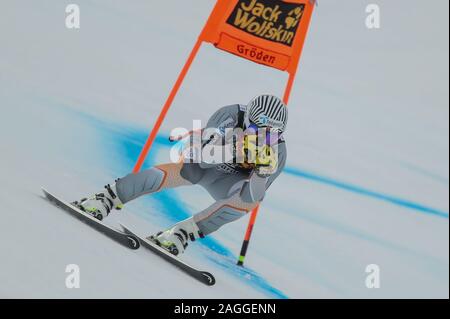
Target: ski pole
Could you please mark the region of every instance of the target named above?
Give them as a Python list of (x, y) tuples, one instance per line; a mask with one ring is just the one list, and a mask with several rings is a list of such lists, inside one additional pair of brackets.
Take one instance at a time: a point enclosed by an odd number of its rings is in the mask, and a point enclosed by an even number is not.
[(200, 129), (198, 130), (192, 130), (185, 134), (176, 136), (170, 136), (169, 139), (170, 142), (175, 142), (180, 141), (195, 134), (201, 134), (202, 132), (202, 130)]
[(259, 209), (259, 206), (252, 211), (250, 219), (245, 236), (242, 246), (240, 255), (238, 261), (237, 265), (242, 266), (243, 266), (248, 247), (252, 233), (253, 229)]

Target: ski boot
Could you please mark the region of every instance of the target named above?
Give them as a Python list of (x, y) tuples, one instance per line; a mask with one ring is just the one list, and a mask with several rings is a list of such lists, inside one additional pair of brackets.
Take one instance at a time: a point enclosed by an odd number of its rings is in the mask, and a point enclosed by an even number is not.
[(159, 232), (154, 236), (150, 236), (146, 239), (155, 243), (169, 252), (176, 256), (184, 252), (188, 246), (188, 241), (194, 241), (199, 238), (203, 238), (204, 237), (192, 217), (175, 225), (171, 228), (163, 232)]
[(110, 212), (114, 209), (118, 210), (122, 209), (123, 205), (117, 195), (116, 188), (115, 184), (111, 186), (109, 184), (105, 186), (105, 191), (100, 192), (95, 194), (89, 198), (84, 198), (79, 201), (76, 201), (71, 204), (97, 219), (101, 221), (108, 216)]

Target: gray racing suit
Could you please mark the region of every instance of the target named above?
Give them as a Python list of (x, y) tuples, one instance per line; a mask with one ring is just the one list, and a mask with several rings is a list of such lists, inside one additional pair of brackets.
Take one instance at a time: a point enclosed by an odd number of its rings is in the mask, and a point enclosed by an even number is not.
[[(124, 204), (143, 195), (157, 192), (166, 189), (190, 185), (201, 185), (216, 200), (214, 204), (202, 211), (194, 215), (194, 220), (203, 235), (207, 235), (215, 231), (225, 224), (236, 220), (258, 206), (265, 196), (266, 191), (279, 175), (285, 166), (287, 154), (285, 141), (281, 138), (275, 146), (278, 157), (278, 163), (276, 169), (272, 174), (262, 176), (253, 168), (244, 168), (240, 165), (232, 162), (228, 163), (211, 164), (204, 162), (195, 163), (188, 161), (160, 165), (134, 174), (130, 174), (118, 180), (116, 184), (118, 197)], [(218, 132), (224, 133), (227, 129), (242, 126), (242, 120), (245, 113), (245, 106), (236, 104), (219, 109), (208, 121), (207, 128), (213, 128)]]

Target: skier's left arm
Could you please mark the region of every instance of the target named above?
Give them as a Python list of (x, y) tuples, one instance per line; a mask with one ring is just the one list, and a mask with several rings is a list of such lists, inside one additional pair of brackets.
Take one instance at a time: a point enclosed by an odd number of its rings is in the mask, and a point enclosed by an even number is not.
[(275, 161), (275, 163), (271, 162), (269, 165), (257, 166), (253, 171), (250, 176), (249, 180), (245, 183), (241, 191), (241, 198), (244, 202), (251, 203), (258, 203), (262, 201), (265, 197), (266, 191), (282, 172), (285, 166), (287, 157), (287, 151), (286, 146), (284, 142), (283, 142), (275, 147), (276, 155), (278, 155), (274, 158), (269, 158), (268, 161)]

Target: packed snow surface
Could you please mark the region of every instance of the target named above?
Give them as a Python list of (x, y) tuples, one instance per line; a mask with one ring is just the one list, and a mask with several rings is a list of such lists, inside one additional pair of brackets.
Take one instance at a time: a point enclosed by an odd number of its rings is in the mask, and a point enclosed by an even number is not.
[[(0, 102), (2, 123), (0, 127), (1, 224), (0, 239), (0, 297), (13, 298), (374, 298), (430, 297), (449, 298), (449, 188), (448, 1), (380, 0), (381, 29), (371, 30), (365, 24), (367, 0), (321, 1), (314, 14), (290, 103), (290, 122), (286, 136), (289, 155), (286, 170), (272, 186), (262, 206), (256, 223), (244, 269), (235, 266), (248, 218), (227, 225), (209, 239), (194, 243), (183, 259), (215, 274), (218, 283), (213, 287), (204, 286), (143, 249), (131, 252), (43, 200), (41, 186), (71, 201), (92, 194), (130, 171), (167, 96), (215, 1), (206, 0), (186, 1), (159, 1), (77, 0), (81, 13), (81, 29), (72, 31), (65, 27), (65, 1), (45, 0), (36, 1), (4, 0), (0, 3)], [(286, 75), (204, 45), (167, 117), (145, 167), (168, 161), (172, 145), (166, 139), (174, 127), (192, 128), (192, 119), (206, 120), (219, 106), (246, 102), (259, 93), (282, 94)], [(138, 199), (106, 222), (116, 226), (119, 221), (143, 235), (149, 235), (195, 213), (213, 202), (201, 187), (180, 188)], [(80, 266), (80, 289), (66, 288), (66, 266), (72, 264)], [(380, 289), (366, 288), (366, 266), (373, 264), (380, 266)]]

